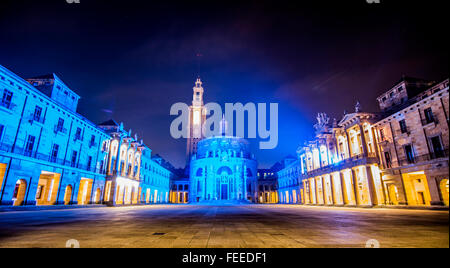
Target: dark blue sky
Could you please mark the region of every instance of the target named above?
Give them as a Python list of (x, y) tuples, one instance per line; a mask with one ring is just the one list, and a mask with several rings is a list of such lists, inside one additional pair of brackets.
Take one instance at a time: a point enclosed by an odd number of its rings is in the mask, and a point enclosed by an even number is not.
[(279, 102), (279, 145), (275, 150), (256, 151), (260, 167), (268, 167), (288, 154), (295, 154), (296, 146), (312, 136), (315, 117), (318, 112), (325, 112), (339, 119), (345, 109), (351, 111), (358, 99), (366, 111), (377, 111), (375, 98), (405, 75), (437, 80), (448, 77), (448, 50), (444, 38), (447, 34), (446, 9), (437, 1), (384, 1), (380, 4), (366, 4), (365, 0), (343, 1), (322, 1), (318, 4), (293, 4), (288, 1), (158, 1), (109, 1), (81, 0), (81, 4), (67, 4), (65, 0), (43, 1), (6, 0), (0, 3), (0, 63), (24, 78), (54, 72), (82, 97), (78, 111), (97, 124), (112, 117), (137, 133), (151, 148), (178, 167), (185, 165), (185, 140), (175, 140), (170, 137), (169, 126), (173, 117), (169, 117), (169, 107), (176, 102), (191, 102), (193, 84), (198, 71), (196, 54), (201, 52), (200, 74), (204, 82), (205, 102)]

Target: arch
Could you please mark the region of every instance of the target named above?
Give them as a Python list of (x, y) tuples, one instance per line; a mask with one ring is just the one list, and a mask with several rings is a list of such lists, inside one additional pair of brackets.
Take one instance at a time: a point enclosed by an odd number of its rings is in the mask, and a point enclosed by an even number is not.
[(247, 177), (253, 177), (253, 174), (250, 168), (247, 168), (246, 173)]
[(232, 171), (229, 167), (225, 166), (223, 166), (219, 168), (217, 172), (217, 175), (221, 175), (224, 171), (225, 172), (229, 175), (232, 175)]
[(68, 205), (71, 204), (71, 201), (73, 189), (72, 184), (71, 186), (70, 184), (66, 186), (64, 197), (64, 205)]
[(14, 204), (12, 205), (16, 206), (20, 206), (23, 205), (24, 202), (27, 185), (27, 184), (26, 180), (22, 179), (19, 179), (16, 183), (13, 195)]
[(446, 205), (444, 206), (449, 206), (449, 179), (442, 179), (440, 183), (440, 190), (443, 201), (443, 203)]
[(204, 169), (201, 168), (197, 169), (196, 174), (196, 176), (202, 176), (203, 174), (203, 170)]

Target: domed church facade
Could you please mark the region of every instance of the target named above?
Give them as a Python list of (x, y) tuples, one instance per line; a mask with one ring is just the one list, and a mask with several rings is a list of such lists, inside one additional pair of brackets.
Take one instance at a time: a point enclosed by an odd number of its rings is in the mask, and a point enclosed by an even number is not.
[(195, 202), (219, 200), (233, 200), (240, 201), (247, 200), (252, 201), (254, 197), (252, 193), (256, 187), (257, 163), (250, 149), (248, 142), (242, 138), (227, 136), (215, 136), (199, 141), (197, 147), (197, 153), (192, 157), (190, 165), (190, 202)]
[(187, 200), (190, 202), (196, 202), (220, 200), (253, 201), (257, 198), (252, 194), (256, 192), (257, 164), (255, 157), (251, 152), (248, 141), (242, 138), (230, 136), (225, 136), (227, 126), (227, 122), (223, 118), (220, 127), (222, 135), (210, 137), (204, 137), (201, 131), (206, 119), (206, 109), (203, 103), (203, 96), (204, 90), (202, 86), (202, 81), (198, 78), (193, 89), (193, 97), (192, 104), (189, 108), (189, 137), (187, 141), (187, 165), (189, 172), (189, 192)]

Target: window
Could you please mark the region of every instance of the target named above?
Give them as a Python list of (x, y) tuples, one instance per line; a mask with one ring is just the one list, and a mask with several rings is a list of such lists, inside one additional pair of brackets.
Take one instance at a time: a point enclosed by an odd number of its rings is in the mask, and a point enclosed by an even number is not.
[(57, 156), (58, 156), (59, 146), (58, 144), (53, 144), (52, 149), (51, 155), (50, 157), (50, 161), (52, 162), (56, 162)]
[(3, 93), (3, 95), (2, 100), (0, 104), (8, 109), (12, 108), (11, 107), (12, 100), (13, 94), (12, 92), (5, 89)]
[(104, 162), (102, 159), (100, 162), (99, 172), (102, 173), (103, 171), (104, 166)]
[(406, 133), (408, 131), (405, 120), (404, 119), (400, 121), (399, 122), (401, 133)]
[(71, 166), (74, 167), (75, 167), (77, 158), (77, 151), (73, 151), (72, 153), (71, 162)]
[(431, 123), (435, 121), (434, 118), (434, 116), (431, 108), (428, 108), (424, 110), (425, 118), (425, 120), (426, 124)]
[(75, 138), (73, 139), (77, 140), (81, 140), (81, 128), (77, 127), (76, 133), (75, 134)]
[(392, 98), (394, 96), (395, 92), (393, 91), (388, 95)]
[(31, 156), (34, 146), (35, 138), (35, 137), (36, 136), (29, 135), (26, 143), (25, 150), (24, 152), (26, 156)]
[(382, 102), (384, 102), (388, 99), (385, 97), (384, 97), (382, 98)]
[(33, 116), (33, 120), (36, 121), (38, 121), (39, 122), (41, 118), (42, 110), (42, 108), (38, 106), (36, 106), (35, 109)]
[(90, 141), (90, 147), (94, 146), (95, 142), (95, 135), (92, 135)]
[(381, 129), (379, 130), (380, 136), (380, 140), (383, 141), (385, 140), (384, 131), (385, 130)]
[(2, 137), (4, 129), (4, 125), (0, 125), (0, 142), (2, 139)]
[(399, 91), (397, 92), (402, 92), (404, 88), (402, 86), (397, 89)]
[(445, 156), (442, 144), (440, 139), (439, 136), (435, 136), (437, 137), (433, 137), (429, 140), (431, 140), (431, 145), (433, 152), (432, 158), (440, 158)]
[(390, 152), (384, 152), (386, 165), (386, 168), (391, 168), (392, 166), (391, 157)]
[(414, 156), (413, 149), (411, 145), (406, 145), (404, 148), (407, 162), (410, 163), (414, 163)]
[(91, 168), (92, 162), (92, 156), (88, 156), (87, 169), (88, 170), (92, 169)]
[(63, 131), (64, 123), (64, 119), (60, 118), (59, 117), (56, 131), (61, 132)]

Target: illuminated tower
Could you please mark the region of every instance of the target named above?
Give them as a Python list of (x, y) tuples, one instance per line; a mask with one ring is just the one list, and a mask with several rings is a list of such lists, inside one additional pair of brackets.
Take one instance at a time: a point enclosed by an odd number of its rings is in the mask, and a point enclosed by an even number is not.
[(202, 127), (206, 119), (206, 112), (203, 101), (203, 97), (204, 89), (203, 90), (201, 79), (198, 77), (193, 88), (193, 97), (192, 104), (189, 108), (189, 123), (188, 127), (187, 150), (187, 160), (188, 166), (191, 159), (192, 155), (197, 152), (197, 143), (203, 138)]

